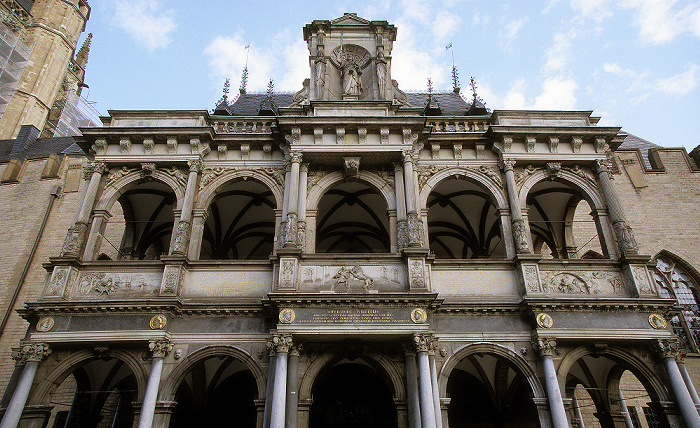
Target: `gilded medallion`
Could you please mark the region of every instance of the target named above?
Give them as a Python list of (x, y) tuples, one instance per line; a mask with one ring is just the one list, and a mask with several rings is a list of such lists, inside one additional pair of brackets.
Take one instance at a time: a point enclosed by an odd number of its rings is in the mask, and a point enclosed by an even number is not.
[(667, 322), (663, 316), (659, 314), (656, 313), (649, 315), (648, 320), (649, 324), (655, 329), (660, 330), (664, 330), (667, 326)]
[(552, 327), (553, 325), (553, 320), (552, 318), (549, 314), (545, 313), (541, 313), (537, 314), (536, 319), (537, 325), (541, 328), (545, 328), (547, 329)]
[(53, 327), (55, 322), (53, 318), (51, 317), (43, 317), (37, 322), (36, 326), (36, 330), (40, 332), (46, 332), (50, 331)]
[(424, 309), (420, 308), (416, 308), (412, 310), (411, 315), (411, 319), (413, 323), (418, 324), (422, 324), (426, 322), (427, 320), (427, 313)]
[(167, 319), (165, 315), (159, 314), (152, 317), (149, 323), (150, 328), (154, 330), (162, 330), (165, 326), (167, 322)]
[(295, 319), (295, 313), (293, 309), (291, 309), (287, 308), (280, 311), (279, 316), (279, 321), (284, 324), (291, 324)]

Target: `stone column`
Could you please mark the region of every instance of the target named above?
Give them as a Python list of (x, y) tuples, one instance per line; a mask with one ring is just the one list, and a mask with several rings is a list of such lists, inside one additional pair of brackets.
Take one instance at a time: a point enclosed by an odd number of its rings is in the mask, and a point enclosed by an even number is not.
[(505, 175), (511, 215), (512, 234), (517, 254), (527, 254), (532, 253), (528, 243), (527, 230), (522, 214), (518, 192), (513, 169), (516, 161), (510, 159), (501, 159), (500, 166)]
[(657, 342), (659, 352), (664, 365), (679, 408), (688, 428), (700, 428), (700, 415), (692, 399), (687, 386), (676, 362), (676, 359), (679, 355), (679, 343), (677, 339), (664, 339)]
[(89, 261), (94, 259), (96, 249), (101, 243), (106, 224), (111, 215), (107, 210), (95, 210), (93, 216), (92, 222), (83, 253), (83, 260)]
[(81, 252), (91, 214), (99, 188), (102, 175), (107, 169), (105, 162), (90, 162), (85, 168), (84, 172), (86, 180), (89, 175), (89, 182), (83, 199), (80, 206), (76, 220), (68, 232), (61, 252), (61, 256), (72, 257), (78, 257)]
[(572, 399), (572, 405), (574, 409), (574, 413), (576, 418), (578, 422), (578, 428), (585, 428), (585, 427), (579, 404), (577, 398), (575, 394), (575, 391), (572, 391), (571, 395)]
[(421, 418), (419, 402), (418, 375), (417, 371), (415, 350), (413, 346), (406, 346), (404, 350), (406, 359), (406, 377), (407, 399), (408, 421), (408, 428), (421, 428)]
[(533, 346), (542, 358), (548, 400), (554, 428), (568, 428), (569, 426), (555, 369), (552, 357), (556, 348), (556, 341), (552, 339), (542, 338), (538, 338), (533, 341)]
[(201, 247), (203, 236), (204, 226), (208, 215), (206, 209), (194, 209), (193, 212), (190, 239), (188, 253), (187, 252), (189, 260), (199, 260), (201, 251)]
[(422, 229), (422, 224), (417, 211), (416, 182), (414, 179), (414, 155), (412, 151), (403, 151), (404, 180), (404, 191), (406, 198), (407, 224), (408, 238), (407, 247), (421, 247)]
[(626, 222), (624, 213), (618, 196), (611, 182), (608, 170), (607, 161), (599, 160), (596, 163), (596, 170), (603, 194), (607, 203), (608, 208), (613, 227), (621, 253), (626, 254), (637, 254), (639, 249), (631, 228)]
[(278, 245), (280, 248), (284, 246), (286, 241), (286, 233), (287, 217), (290, 193), (291, 171), (291, 163), (289, 157), (290, 156), (286, 156), (284, 162), (285, 169), (285, 173), (283, 193), (283, 200), (281, 208), (281, 220), (278, 241), (279, 239)]
[(298, 366), (300, 351), (300, 345), (295, 345), (290, 348), (288, 360), (287, 381), (287, 393), (285, 411), (285, 417), (286, 423), (285, 428), (296, 428), (297, 424), (298, 385)]
[(298, 201), (297, 216), (298, 214), (297, 231), (297, 246), (303, 250), (305, 249), (306, 231), (306, 211), (307, 195), (308, 173), (308, 164), (306, 163), (300, 166), (299, 182)]
[(39, 362), (51, 352), (47, 344), (43, 343), (25, 343), (18, 349), (13, 351), (13, 357), (19, 365), (24, 361), (24, 368), (21, 376), (19, 380), (0, 424), (0, 428), (16, 428), (20, 420), (38, 368)]
[(627, 407), (626, 404), (622, 390), (618, 387), (619, 400), (620, 400), (619, 404), (621, 408), (621, 411), (624, 417), (625, 421), (626, 428), (634, 428), (634, 424), (633, 423)]
[(437, 428), (436, 419), (429, 362), (428, 353), (431, 341), (430, 337), (426, 335), (414, 335), (414, 343), (416, 347), (418, 363), (419, 375), (420, 405), (422, 428)]
[(435, 354), (436, 349), (438, 344), (437, 340), (431, 341), (428, 353), (428, 357), (430, 370), (433, 395), (433, 401), (435, 412), (436, 428), (442, 428), (442, 416), (439, 393), (437, 373), (436, 367)]
[(276, 355), (274, 347), (271, 340), (267, 344), (269, 355), (268, 375), (266, 383), (265, 402), (263, 421), (263, 428), (270, 428), (270, 418), (272, 407), (272, 399), (274, 387), (274, 378), (276, 362)]
[(185, 194), (183, 200), (180, 216), (175, 233), (176, 233), (173, 247), (172, 254), (183, 255), (187, 255), (193, 212), (192, 212), (197, 186), (197, 178), (202, 169), (203, 165), (201, 159), (197, 159), (188, 161), (189, 171)]
[(685, 364), (683, 359), (678, 359), (677, 362), (678, 367), (688, 389), (690, 395), (696, 407), (700, 407), (700, 399), (688, 372)]
[(138, 428), (151, 428), (153, 424), (160, 381), (165, 356), (172, 350), (173, 345), (166, 339), (149, 341), (149, 349), (152, 353), (152, 365), (143, 400), (139, 419)]
[(397, 235), (398, 249), (399, 251), (406, 247), (408, 243), (407, 219), (406, 204), (406, 198), (404, 186), (404, 178), (402, 165), (398, 163), (394, 164), (395, 182), (396, 215), (397, 225)]
[(285, 240), (284, 247), (296, 247), (297, 235), (297, 223), (298, 217), (297, 213), (298, 207), (300, 170), (300, 165), (302, 158), (302, 153), (294, 150), (290, 155), (291, 166), (287, 206), (286, 223)]
[(276, 354), (275, 373), (270, 419), (270, 428), (285, 428), (285, 413), (286, 401), (288, 353), (292, 344), (292, 339), (291, 335), (275, 335), (272, 339), (272, 344), (275, 348)]

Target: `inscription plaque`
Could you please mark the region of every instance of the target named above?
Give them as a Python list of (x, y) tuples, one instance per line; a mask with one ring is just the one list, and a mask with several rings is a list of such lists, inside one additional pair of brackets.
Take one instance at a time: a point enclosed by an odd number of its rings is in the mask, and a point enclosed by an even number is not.
[(341, 324), (375, 325), (412, 324), (411, 315), (413, 308), (344, 308), (322, 309), (304, 309), (294, 309), (296, 316), (293, 324), (318, 325)]

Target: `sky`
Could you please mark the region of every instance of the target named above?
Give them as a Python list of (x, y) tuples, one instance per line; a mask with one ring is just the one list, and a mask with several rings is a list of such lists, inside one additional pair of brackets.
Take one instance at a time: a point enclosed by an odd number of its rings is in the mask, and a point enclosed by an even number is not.
[(385, 20), (397, 27), (397, 36), (392, 53), (392, 77), (403, 91), (425, 91), (430, 77), (436, 90), (452, 91), (452, 63), (457, 67), (463, 96), (470, 98), (469, 79), (474, 76), (478, 94), (491, 109), (592, 110), (602, 126), (623, 126), (623, 130), (665, 147), (684, 147), (689, 151), (700, 144), (700, 0), (506, 0), (500, 1), (468, 0), (238, 1), (208, 0), (204, 2), (181, 0), (88, 0), (92, 10), (83, 38), (90, 31), (93, 35), (83, 94), (103, 116), (110, 110), (169, 109), (211, 110), (221, 97), (224, 79), (231, 78), (231, 98), (238, 92), (242, 71), (247, 62), (249, 73), (247, 92), (264, 92), (272, 78), (275, 92), (296, 92), (309, 75), (308, 50), (302, 34), (303, 26), (317, 19), (332, 20), (349, 11), (369, 20)]

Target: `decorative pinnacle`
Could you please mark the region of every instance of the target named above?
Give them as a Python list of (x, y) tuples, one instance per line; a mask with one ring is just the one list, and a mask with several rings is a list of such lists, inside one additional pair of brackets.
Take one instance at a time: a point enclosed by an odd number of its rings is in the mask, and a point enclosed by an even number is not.
[(477, 87), (476, 82), (473, 76), (470, 79), (470, 86), (472, 91), (473, 97), (475, 100), (478, 99), (477, 93), (476, 91)]
[(271, 100), (273, 96), (274, 88), (273, 79), (270, 79), (268, 83), (268, 85), (266, 95), (269, 100)]
[(89, 33), (86, 38), (82, 46), (76, 55), (76, 63), (84, 70), (88, 60), (92, 36), (93, 37), (92, 33)]
[(432, 96), (433, 92), (433, 88), (432, 79), (429, 77), (427, 80), (427, 85), (429, 96)]
[(241, 85), (239, 89), (240, 94), (246, 94), (246, 89), (248, 77), (248, 70), (247, 65), (243, 70), (241, 80)]
[(461, 88), (460, 87), (458, 74), (457, 67), (453, 64), (452, 71), (452, 76), (453, 90), (455, 93), (459, 93)]
[(230, 91), (230, 79), (226, 77), (223, 88), (223, 93), (222, 97), (223, 101), (227, 103), (228, 105), (228, 94)]

